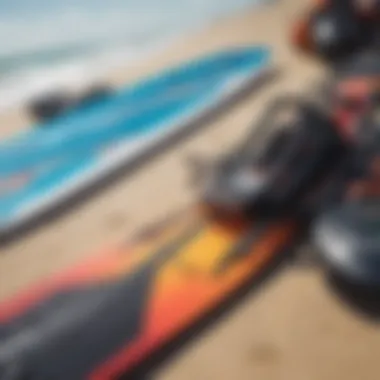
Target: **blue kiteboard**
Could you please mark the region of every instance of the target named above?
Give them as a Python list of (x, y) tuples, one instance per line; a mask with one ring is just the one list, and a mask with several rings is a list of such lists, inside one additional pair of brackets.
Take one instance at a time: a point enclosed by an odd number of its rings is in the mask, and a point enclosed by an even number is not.
[(100, 181), (112, 172), (135, 161), (179, 132), (192, 125), (195, 120), (215, 109), (222, 103), (241, 91), (249, 84), (270, 68), (270, 53), (267, 47), (258, 46), (225, 50), (212, 54), (171, 69), (117, 91), (115, 94), (102, 101), (64, 115), (44, 125), (39, 126), (0, 142), (0, 231), (8, 231), (57, 206), (62, 202)]

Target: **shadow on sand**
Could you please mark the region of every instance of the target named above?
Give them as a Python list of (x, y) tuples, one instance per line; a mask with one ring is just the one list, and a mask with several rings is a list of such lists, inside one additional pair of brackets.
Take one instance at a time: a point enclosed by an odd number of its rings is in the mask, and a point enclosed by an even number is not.
[(360, 316), (371, 320), (376, 323), (380, 322), (380, 288), (359, 285), (352, 283), (349, 279), (345, 278), (338, 274), (330, 272), (326, 275), (328, 284), (335, 296), (352, 310)]
[(359, 317), (368, 319), (372, 322), (380, 322), (380, 287), (365, 286), (356, 284), (349, 279), (336, 272), (332, 271), (318, 254), (318, 252), (309, 245), (307, 236), (306, 234), (301, 242), (301, 247), (297, 247), (292, 264), (302, 270), (306, 270), (316, 268), (322, 269), (325, 274), (325, 281), (332, 295), (339, 302), (348, 307), (349, 311), (356, 313)]

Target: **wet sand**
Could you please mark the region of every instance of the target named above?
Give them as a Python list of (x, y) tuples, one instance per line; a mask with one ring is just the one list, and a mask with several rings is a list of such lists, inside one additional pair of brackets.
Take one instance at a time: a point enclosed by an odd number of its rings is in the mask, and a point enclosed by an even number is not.
[[(259, 97), (253, 94), (223, 116), (213, 121), (203, 129), (167, 151), (134, 175), (118, 182), (95, 197), (21, 241), (3, 250), (0, 256), (0, 300), (33, 282), (91, 256), (100, 246), (120, 241), (150, 222), (180, 208), (195, 198), (189, 186), (189, 176), (185, 163), (189, 154), (200, 153), (209, 156), (217, 155), (240, 139), (270, 98), (285, 91), (299, 91), (324, 73), (316, 63), (293, 53), (287, 42), (290, 22), (305, 4), (302, 0), (284, 0), (273, 6), (253, 10), (221, 21), (207, 29), (187, 38), (142, 64), (131, 69), (118, 71), (109, 76), (110, 82), (117, 85), (214, 49), (251, 43), (267, 43), (274, 47), (275, 61), (281, 70), (281, 78), (261, 90)], [(284, 269), (260, 288), (259, 292), (247, 298), (224, 318), (191, 344), (161, 370), (157, 377), (161, 380), (221, 380), (225, 379), (296, 380), (352, 380), (356, 379), (377, 380), (379, 376), (380, 330), (373, 324), (353, 313), (331, 293), (323, 276), (317, 266), (299, 264)], [(26, 119), (13, 115), (18, 124), (7, 123), (7, 128), (22, 128)]]

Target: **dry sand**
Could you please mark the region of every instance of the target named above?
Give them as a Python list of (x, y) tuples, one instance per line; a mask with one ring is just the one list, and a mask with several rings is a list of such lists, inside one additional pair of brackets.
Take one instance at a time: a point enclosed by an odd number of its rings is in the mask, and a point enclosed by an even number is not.
[[(177, 209), (193, 199), (188, 183), (187, 173), (184, 161), (189, 153), (196, 152), (212, 155), (219, 153), (239, 139), (260, 110), (273, 95), (288, 90), (299, 90), (322, 74), (318, 65), (292, 53), (287, 43), (290, 22), (305, 4), (302, 0), (282, 0), (276, 5), (246, 13), (222, 21), (208, 29), (188, 38), (135, 69), (117, 71), (109, 78), (112, 83), (118, 84), (213, 49), (249, 43), (269, 43), (274, 47), (275, 59), (283, 70), (281, 79), (264, 89), (258, 97), (249, 97), (226, 115), (213, 122), (200, 132), (165, 153), (132, 177), (123, 180), (35, 234), (6, 249), (0, 257), (0, 300), (37, 280), (93, 254), (96, 248), (111, 241), (119, 241), (148, 222)], [(375, 380), (379, 379), (380, 329), (352, 313), (331, 294), (319, 269), (300, 265), (284, 270), (264, 286), (259, 292), (245, 300), (224, 319), (203, 335), (158, 373), (159, 380), (230, 380), (234, 379), (287, 380)], [(18, 128), (24, 125), (18, 117), (12, 115), (18, 122)]]

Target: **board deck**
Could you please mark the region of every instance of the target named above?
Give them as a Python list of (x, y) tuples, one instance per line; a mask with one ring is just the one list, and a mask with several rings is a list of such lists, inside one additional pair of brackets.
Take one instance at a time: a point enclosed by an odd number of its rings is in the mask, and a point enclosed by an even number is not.
[(61, 203), (101, 181), (113, 172), (135, 162), (183, 131), (233, 97), (270, 69), (270, 52), (266, 47), (253, 46), (244, 48), (227, 50), (210, 55), (172, 69), (126, 88), (100, 103), (75, 111), (48, 124), (13, 137), (0, 143), (0, 231), (7, 232), (56, 207)]
[(136, 378), (131, 375), (152, 356), (219, 306), (230, 296), (245, 284), (261, 274), (273, 259), (294, 243), (300, 228), (292, 219), (262, 223), (258, 222), (250, 226), (232, 225), (222, 225), (214, 221), (204, 219), (196, 214), (185, 213), (153, 236), (125, 246), (105, 250), (99, 258), (93, 259), (74, 269), (21, 293), (0, 305), (0, 376), (17, 368), (21, 373), (34, 374), (35, 378), (57, 380), (76, 379), (105, 380), (123, 378)]

